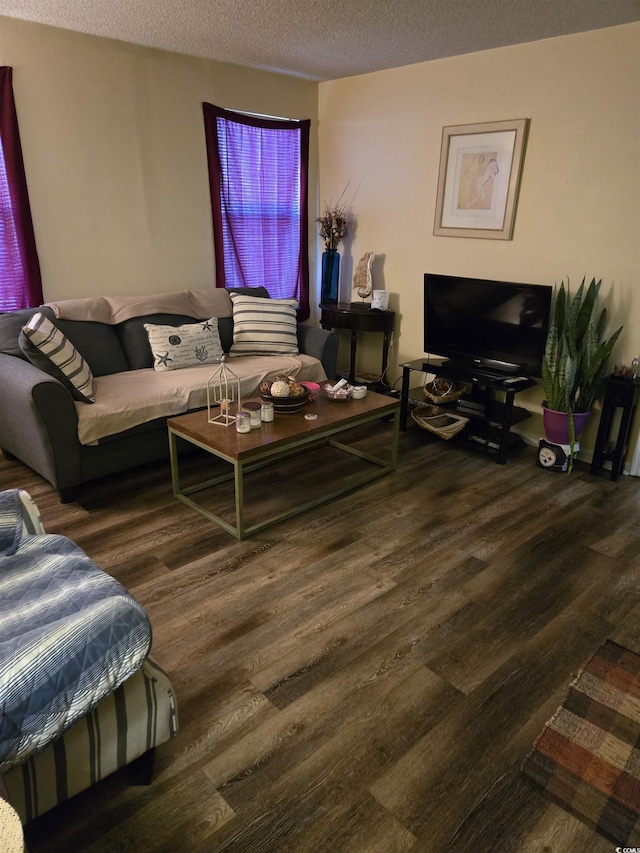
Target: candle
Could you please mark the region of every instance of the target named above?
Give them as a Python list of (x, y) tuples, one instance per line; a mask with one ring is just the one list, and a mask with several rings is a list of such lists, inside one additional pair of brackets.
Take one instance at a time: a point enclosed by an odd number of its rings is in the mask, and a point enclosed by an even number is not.
[(250, 416), (248, 412), (241, 411), (237, 413), (236, 422), (236, 429), (238, 433), (248, 433), (251, 431)]
[(248, 401), (243, 404), (243, 410), (249, 413), (250, 417), (250, 427), (253, 429), (261, 427), (261, 404), (256, 401)]

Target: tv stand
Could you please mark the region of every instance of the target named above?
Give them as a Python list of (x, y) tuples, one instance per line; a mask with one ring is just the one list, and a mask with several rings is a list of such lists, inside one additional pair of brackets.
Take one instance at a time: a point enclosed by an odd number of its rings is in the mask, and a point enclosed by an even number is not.
[(406, 426), (409, 403), (411, 373), (415, 371), (449, 379), (465, 382), (475, 388), (480, 388), (492, 392), (498, 391), (504, 393), (504, 403), (499, 403), (493, 400), (488, 404), (484, 413), (472, 414), (465, 411), (465, 417), (470, 418), (470, 424), (465, 431), (467, 438), (477, 446), (497, 453), (496, 461), (500, 464), (505, 464), (509, 450), (515, 437), (511, 432), (511, 426), (529, 417), (530, 413), (526, 410), (513, 404), (516, 393), (536, 385), (531, 377), (517, 377), (472, 366), (453, 365), (445, 361), (423, 358), (402, 364), (403, 373), (402, 378), (400, 421), (400, 430), (406, 430)]
[(486, 359), (475, 361), (467, 361), (452, 359), (448, 359), (443, 362), (443, 367), (457, 369), (482, 371), (487, 375), (491, 375), (497, 378), (506, 374), (510, 375), (514, 375), (518, 373), (518, 367), (514, 364), (491, 359)]

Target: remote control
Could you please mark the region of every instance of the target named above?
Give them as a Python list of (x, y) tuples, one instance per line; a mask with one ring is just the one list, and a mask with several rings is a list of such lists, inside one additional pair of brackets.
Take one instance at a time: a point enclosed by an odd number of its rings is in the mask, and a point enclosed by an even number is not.
[(335, 384), (331, 390), (335, 392), (341, 388), (342, 388), (348, 384), (346, 379), (342, 378)]

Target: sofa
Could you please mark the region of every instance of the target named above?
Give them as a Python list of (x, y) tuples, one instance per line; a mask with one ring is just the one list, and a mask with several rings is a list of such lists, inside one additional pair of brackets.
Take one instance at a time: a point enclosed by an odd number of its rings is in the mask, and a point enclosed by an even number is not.
[(150, 783), (153, 750), (177, 734), (177, 704), (174, 690), (165, 672), (150, 658), (151, 626), (145, 610), (116, 580), (98, 568), (78, 546), (66, 537), (45, 533), (37, 508), (26, 491), (14, 489), (0, 492), (0, 678), (0, 774), (11, 803), (24, 824), (126, 765), (137, 772), (132, 781)]
[[(245, 318), (270, 307), (295, 312), (295, 301), (269, 299), (264, 287), (174, 292), (136, 297), (93, 297), (63, 301), (0, 315), (0, 447), (7, 459), (22, 461), (57, 488), (62, 502), (75, 501), (80, 485), (103, 476), (168, 457), (166, 418), (207, 406), (207, 382), (220, 364), (210, 359), (173, 370), (171, 362), (162, 364), (169, 346), (153, 349), (151, 334), (164, 335), (169, 326), (189, 330), (198, 323), (215, 334), (227, 365), (239, 379), (242, 399), (257, 395), (260, 383), (281, 373), (316, 382), (335, 376), (338, 340), (336, 333), (298, 322), (277, 338), (278, 345), (271, 347)], [(76, 374), (93, 389), (87, 397), (84, 384), (71, 385), (50, 360), (53, 356), (38, 350), (24, 332), (36, 334), (42, 321), (55, 330), (82, 363)], [(212, 348), (199, 344), (193, 348), (199, 358)], [(248, 313), (247, 300), (254, 311)], [(169, 342), (180, 336), (169, 335)]]

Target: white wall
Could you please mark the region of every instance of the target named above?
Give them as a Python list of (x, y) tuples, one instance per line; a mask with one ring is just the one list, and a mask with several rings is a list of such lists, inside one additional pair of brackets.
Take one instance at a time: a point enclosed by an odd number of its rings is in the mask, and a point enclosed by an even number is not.
[[(634, 24), (441, 60), (319, 84), (320, 200), (335, 201), (349, 181), (348, 197), (357, 226), (343, 248), (347, 270), (367, 251), (374, 251), (374, 286), (382, 286), (392, 294), (390, 307), (398, 312), (397, 336), (392, 355), (395, 379), (399, 374), (397, 364), (423, 355), (422, 299), (424, 271), (550, 284), (569, 278), (576, 287), (584, 275), (603, 279), (602, 292), (610, 307), (610, 327), (626, 326), (614, 356), (628, 363), (640, 346), (640, 103), (640, 25)], [(529, 117), (531, 121), (513, 241), (432, 236), (442, 132), (444, 126)], [(542, 434), (539, 410), (541, 388), (520, 396), (536, 414), (523, 429), (535, 441)], [(598, 419), (593, 418), (583, 437), (583, 449), (592, 444)], [(372, 342), (366, 349), (370, 371), (378, 366), (378, 350)], [(349, 275), (341, 284), (342, 298), (351, 299)]]
[(112, 295), (161, 292), (175, 289), (209, 287), (214, 281), (213, 243), (202, 104), (203, 100), (228, 108), (281, 116), (312, 119), (310, 188), (314, 208), (317, 188), (317, 84), (283, 76), (123, 43), (0, 16), (0, 64), (11, 66), (29, 191), (46, 301), (85, 295)]

